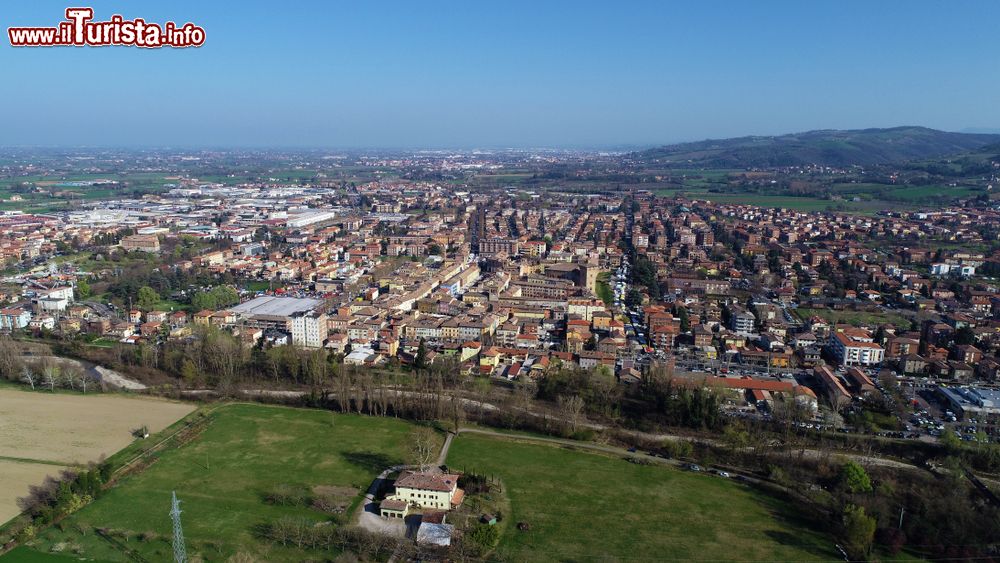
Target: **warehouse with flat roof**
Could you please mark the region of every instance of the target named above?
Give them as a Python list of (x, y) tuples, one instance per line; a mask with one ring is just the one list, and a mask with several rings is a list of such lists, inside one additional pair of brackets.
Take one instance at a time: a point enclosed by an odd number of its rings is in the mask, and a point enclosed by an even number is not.
[(995, 416), (1000, 415), (1000, 390), (990, 389), (979, 387), (938, 387), (938, 392), (951, 406), (954, 413), (963, 417), (968, 416)]
[(250, 325), (286, 329), (288, 323), (293, 316), (315, 310), (325, 303), (320, 299), (287, 297), (261, 296), (228, 309), (237, 315), (238, 319), (243, 321)]

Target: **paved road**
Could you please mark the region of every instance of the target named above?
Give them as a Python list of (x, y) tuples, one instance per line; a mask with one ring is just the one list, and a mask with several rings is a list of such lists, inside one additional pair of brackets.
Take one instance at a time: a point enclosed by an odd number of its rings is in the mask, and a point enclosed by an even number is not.
[[(446, 464), (446, 459), (455, 434), (452, 432), (448, 432), (440, 453), (435, 464), (439, 467)], [(459, 429), (459, 432), (462, 432), (462, 429)]]
[(402, 538), (406, 538), (407, 526), (403, 522), (381, 518), (375, 496), (390, 474), (413, 467), (408, 465), (397, 465), (386, 469), (376, 477), (367, 491), (363, 502), (355, 518), (355, 524), (368, 531)]

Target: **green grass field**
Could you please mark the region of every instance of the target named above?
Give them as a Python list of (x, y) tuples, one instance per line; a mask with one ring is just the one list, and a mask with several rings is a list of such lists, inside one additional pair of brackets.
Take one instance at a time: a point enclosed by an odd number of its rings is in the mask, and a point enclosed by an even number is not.
[[(125, 561), (124, 553), (94, 533), (94, 528), (108, 528), (130, 532), (127, 546), (151, 561), (169, 560), (171, 524), (168, 515), (171, 491), (176, 491), (182, 501), (183, 521), (189, 556), (196, 553), (206, 560), (224, 560), (240, 549), (257, 554), (264, 560), (283, 561), (309, 558), (306, 552), (275, 546), (256, 537), (255, 528), (287, 515), (322, 522), (332, 517), (303, 505), (281, 506), (266, 503), (263, 497), (281, 483), (306, 491), (315, 486), (337, 487), (345, 506), (355, 507), (362, 493), (381, 470), (404, 459), (412, 425), (401, 420), (337, 414), (325, 411), (242, 404), (222, 407), (213, 414), (214, 420), (194, 442), (165, 452), (151, 467), (114, 487), (106, 495), (65, 520), (61, 530), (49, 527), (30, 546), (40, 553), (75, 553), (80, 557), (109, 561)], [(153, 539), (140, 540), (139, 534), (148, 532)]]
[[(714, 183), (709, 179), (684, 180), (683, 185), (652, 189), (659, 195), (668, 197), (683, 193), (686, 197), (707, 199), (720, 204), (744, 204), (765, 207), (776, 207), (802, 211), (834, 211), (858, 214), (872, 214), (883, 209), (912, 209), (942, 201), (947, 201), (974, 196), (983, 193), (981, 189), (965, 186), (952, 187), (944, 186), (898, 186), (868, 183), (836, 183), (829, 186), (830, 191), (842, 197), (839, 201), (807, 196), (770, 195), (751, 192), (728, 192), (724, 183)], [(720, 188), (721, 192), (711, 192), (709, 188)], [(857, 196), (861, 201), (852, 201)]]
[[(487, 437), (464, 435), (454, 441), (448, 460), (449, 467), (500, 476), (513, 507), (497, 552), (510, 561), (543, 561), (690, 560), (797, 561), (838, 559), (831, 536), (809, 529), (791, 505), (737, 483), (715, 476), (685, 472), (668, 467), (636, 465), (623, 460), (544, 445), (533, 445)], [(527, 522), (531, 530), (519, 531), (516, 522)]]
[[(122, 545), (147, 561), (170, 560), (169, 498), (172, 490), (181, 498), (188, 554), (206, 561), (224, 561), (237, 552), (249, 552), (266, 561), (320, 560), (333, 555), (276, 546), (258, 537), (257, 529), (286, 515), (319, 523), (337, 518), (303, 505), (276, 506), (265, 501), (265, 495), (280, 484), (306, 490), (321, 484), (341, 491), (348, 512), (359, 503), (361, 493), (381, 469), (404, 460), (412, 424), (395, 419), (336, 414), (326, 411), (239, 404), (218, 407), (205, 431), (189, 444), (166, 450), (149, 468), (122, 481), (98, 500), (64, 520), (60, 526), (43, 530), (36, 539), (3, 559), (16, 562), (62, 560), (67, 555), (99, 561), (127, 561)], [(463, 435), (455, 440), (447, 463), (453, 468), (500, 476), (509, 503), (498, 553), (509, 561), (654, 560), (772, 560), (799, 561), (836, 558), (831, 537), (809, 528), (791, 505), (731, 480), (664, 467), (631, 464), (615, 457), (490, 437)], [(101, 527), (117, 531), (118, 546), (94, 532)], [(530, 531), (518, 531), (516, 522), (530, 523)]]
[(16, 548), (2, 557), (4, 563), (65, 563), (71, 561), (77, 561), (77, 558), (65, 555), (39, 552), (24, 546)]
[(775, 195), (764, 195), (752, 193), (716, 193), (706, 192), (702, 193), (690, 192), (687, 197), (706, 199), (718, 204), (743, 204), (774, 208), (783, 208), (806, 212), (815, 211), (834, 211), (861, 214), (872, 214), (882, 209), (889, 208), (898, 208), (901, 204), (882, 201), (871, 201), (829, 200), (811, 197), (799, 197)]
[(607, 306), (612, 306), (614, 299), (614, 294), (610, 284), (609, 286), (610, 273), (606, 272), (603, 272), (599, 274), (595, 289), (598, 296)]

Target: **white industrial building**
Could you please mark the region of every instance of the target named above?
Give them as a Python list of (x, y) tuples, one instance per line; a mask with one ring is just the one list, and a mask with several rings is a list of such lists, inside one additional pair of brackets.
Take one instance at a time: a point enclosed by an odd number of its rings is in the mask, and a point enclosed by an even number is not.
[(261, 296), (231, 308), (229, 311), (236, 314), (237, 321), (252, 327), (277, 329), (291, 333), (292, 345), (314, 348), (322, 347), (328, 335), (326, 314), (322, 309), (324, 301), (320, 299), (266, 296)]

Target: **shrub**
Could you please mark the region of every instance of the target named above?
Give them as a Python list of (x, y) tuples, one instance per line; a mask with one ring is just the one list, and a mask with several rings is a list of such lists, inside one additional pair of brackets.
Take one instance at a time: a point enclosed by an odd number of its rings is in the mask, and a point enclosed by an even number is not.
[(684, 440), (667, 440), (663, 446), (669, 456), (676, 458), (689, 458), (693, 452), (693, 446), (690, 441)]
[(476, 525), (467, 535), (472, 543), (477, 546), (483, 551), (487, 551), (495, 546), (499, 540), (499, 531), (496, 526), (492, 526), (485, 524)]
[(272, 490), (265, 495), (265, 499), (268, 503), (281, 506), (292, 506), (304, 504), (306, 496), (300, 489), (288, 484), (280, 484), (275, 486)]
[(871, 481), (867, 473), (861, 465), (854, 461), (849, 461), (842, 466), (839, 479), (841, 485), (850, 493), (865, 493), (873, 491)]

